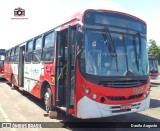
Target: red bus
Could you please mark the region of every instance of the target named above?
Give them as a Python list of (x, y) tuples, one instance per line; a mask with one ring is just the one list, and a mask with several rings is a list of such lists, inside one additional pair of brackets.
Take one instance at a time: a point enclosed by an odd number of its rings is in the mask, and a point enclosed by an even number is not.
[(149, 64), (150, 76), (151, 79), (156, 79), (158, 76), (159, 71), (158, 70), (158, 60), (157, 56), (153, 55), (154, 54), (150, 54), (148, 55), (149, 59), (148, 57), (149, 61)]
[(4, 78), (4, 61), (5, 53), (5, 49), (0, 49), (0, 78)]
[(76, 117), (85, 119), (90, 118), (97, 118), (110, 116), (128, 113), (141, 111), (149, 108), (150, 100), (149, 94), (150, 90), (149, 85), (149, 78), (148, 61), (146, 35), (146, 23), (142, 20), (134, 16), (125, 13), (107, 10), (97, 10), (89, 9), (81, 13), (77, 13), (70, 18), (67, 22), (46, 32), (13, 47), (6, 52), (5, 71), (5, 78), (11, 83), (12, 87), (16, 86), (23, 90), (28, 92), (40, 99), (44, 99), (46, 110), (50, 114), (56, 114), (56, 108), (59, 108)]

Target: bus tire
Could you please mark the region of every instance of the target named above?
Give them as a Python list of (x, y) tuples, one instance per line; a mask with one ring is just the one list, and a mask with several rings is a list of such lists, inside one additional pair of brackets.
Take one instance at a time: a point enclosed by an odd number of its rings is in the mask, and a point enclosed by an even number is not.
[(45, 109), (47, 113), (50, 113), (48, 112), (52, 110), (52, 92), (48, 84), (44, 95), (44, 97)]
[(52, 119), (57, 118), (57, 111), (49, 111), (49, 118)]
[(12, 74), (11, 79), (11, 89), (14, 90), (14, 78)]

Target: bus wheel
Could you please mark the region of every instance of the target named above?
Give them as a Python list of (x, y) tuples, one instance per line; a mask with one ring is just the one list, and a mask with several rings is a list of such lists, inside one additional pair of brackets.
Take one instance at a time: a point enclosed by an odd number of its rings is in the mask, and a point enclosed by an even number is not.
[(52, 93), (50, 88), (48, 87), (47, 87), (44, 97), (45, 108), (46, 108), (47, 113), (50, 113), (48, 112), (52, 110)]
[(14, 77), (12, 75), (11, 80), (11, 89), (14, 89)]

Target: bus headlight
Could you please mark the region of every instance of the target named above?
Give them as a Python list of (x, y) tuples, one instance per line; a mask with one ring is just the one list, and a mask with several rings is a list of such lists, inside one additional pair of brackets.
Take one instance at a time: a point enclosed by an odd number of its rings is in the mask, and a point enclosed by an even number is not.
[(145, 95), (143, 95), (145, 99), (147, 96), (148, 98), (148, 96), (150, 92), (150, 88), (147, 89), (149, 90), (145, 91), (147, 92), (143, 94)]
[(89, 89), (85, 89), (85, 94), (89, 94), (90, 92), (90, 90)]
[(92, 97), (94, 100), (97, 99), (97, 95), (95, 94), (94, 93)]

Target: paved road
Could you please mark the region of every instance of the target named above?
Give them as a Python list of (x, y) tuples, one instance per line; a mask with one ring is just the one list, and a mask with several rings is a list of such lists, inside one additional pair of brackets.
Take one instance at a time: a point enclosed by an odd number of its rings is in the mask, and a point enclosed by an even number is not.
[[(44, 110), (44, 106), (43, 102), (37, 99), (31, 95), (25, 92), (23, 92), (16, 90), (12, 90), (5, 80), (0, 80), (0, 122), (59, 122), (60, 126), (65, 127), (67, 128), (56, 128), (56, 130), (83, 130), (85, 129), (77, 128), (75, 129), (70, 127), (70, 126), (63, 122), (73, 121), (74, 122), (91, 122), (89, 121), (98, 122), (160, 122), (160, 86), (158, 85), (152, 85), (151, 90), (151, 104), (149, 109), (145, 111), (143, 111), (139, 113), (134, 113), (116, 116), (108, 117), (109, 118), (95, 119), (83, 120), (77, 119), (71, 116), (66, 116), (64, 112), (58, 111), (58, 118), (56, 119), (49, 119), (48, 117), (44, 117), (45, 112)], [(123, 131), (124, 129), (112, 128), (111, 131)], [(12, 131), (18, 131), (21, 129), (17, 129), (13, 128), (14, 129), (9, 129)], [(47, 129), (33, 129), (38, 131), (45, 130), (49, 130)], [(145, 131), (150, 129), (143, 129), (139, 128), (135, 130), (143, 130)], [(125, 129), (127, 131), (134, 130), (136, 129), (131, 128), (129, 129)], [(10, 130), (8, 129), (3, 129), (4, 131), (8, 131)], [(157, 131), (160, 129), (153, 129), (151, 130)], [(105, 130), (103, 129), (97, 129), (100, 130)], [(98, 130), (96, 129), (91, 129), (94, 130)], [(52, 130), (54, 129), (49, 129)]]

